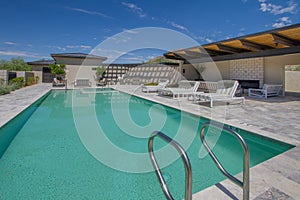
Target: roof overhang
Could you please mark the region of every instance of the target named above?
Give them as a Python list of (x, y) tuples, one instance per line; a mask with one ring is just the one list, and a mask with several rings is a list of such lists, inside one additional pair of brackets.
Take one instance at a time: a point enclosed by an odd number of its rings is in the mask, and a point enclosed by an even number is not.
[(294, 25), (288, 26), (281, 28), (271, 30), (239, 37), (207, 44), (200, 46), (193, 47), (185, 49), (170, 51), (164, 54), (165, 57), (169, 59), (182, 60), (186, 63), (218, 61), (249, 58), (262, 57), (290, 54), (300, 53), (300, 24), (296, 24)]
[(55, 58), (56, 57), (70, 58), (74, 58), (87, 59), (87, 58), (90, 59), (95, 59), (104, 61), (108, 58), (104, 57), (90, 54), (80, 53), (61, 53), (57, 54), (51, 54), (51, 57)]
[(108, 58), (100, 56), (90, 54), (80, 53), (61, 53), (59, 54), (51, 54), (51, 56), (58, 64), (75, 65), (83, 65), (94, 66), (99, 65)]

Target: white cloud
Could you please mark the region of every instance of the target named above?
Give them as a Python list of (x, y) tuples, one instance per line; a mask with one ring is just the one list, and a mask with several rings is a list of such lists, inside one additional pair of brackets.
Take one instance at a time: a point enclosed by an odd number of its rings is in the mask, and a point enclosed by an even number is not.
[(128, 8), (134, 13), (138, 14), (140, 18), (141, 17), (142, 18), (147, 16), (147, 15), (143, 10), (143, 9), (132, 3), (122, 2), (122, 5), (126, 6)]
[(17, 45), (17, 43), (9, 41), (5, 41), (7, 42), (4, 42), (4, 44), (9, 45)]
[(183, 30), (187, 31), (189, 30), (185, 27), (174, 22), (170, 22), (173, 27)]
[(65, 51), (67, 49), (65, 47), (57, 46), (48, 46), (46, 47), (56, 49), (61, 51)]
[(83, 13), (91, 15), (95, 15), (100, 16), (105, 18), (109, 18), (111, 19), (113, 18), (109, 16), (100, 12), (95, 11), (91, 11), (79, 8), (67, 7), (66, 8), (73, 11), (74, 11)]
[(40, 56), (36, 55), (38, 54), (28, 52), (20, 51), (0, 51), (0, 55), (9, 56), (23, 57), (34, 58), (40, 58)]
[(214, 41), (212, 39), (208, 38), (207, 38), (204, 40), (208, 43), (212, 43)]
[(272, 27), (277, 28), (283, 27), (291, 24), (292, 22), (289, 17), (283, 17), (281, 18), (280, 18), (277, 20), (276, 21), (272, 26)]
[(66, 48), (71, 49), (78, 49), (85, 50), (90, 49), (93, 47), (86, 45), (67, 45)]
[(136, 31), (127, 29), (123, 29), (124, 32), (132, 34), (138, 34), (140, 32)]
[(285, 7), (281, 5), (271, 4), (273, 3), (267, 3), (267, 1), (265, 0), (258, 0), (260, 3), (260, 10), (263, 12), (269, 12), (275, 15), (283, 14), (288, 13), (294, 14), (296, 13), (298, 8), (298, 4), (292, 1), (288, 1), (287, 4), (287, 6)]

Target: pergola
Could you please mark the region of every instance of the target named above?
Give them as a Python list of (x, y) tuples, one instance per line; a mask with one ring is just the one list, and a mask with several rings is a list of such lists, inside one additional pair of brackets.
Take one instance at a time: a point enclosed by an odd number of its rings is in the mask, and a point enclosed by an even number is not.
[(165, 57), (169, 59), (182, 60), (186, 63), (192, 63), (197, 62), (197, 63), (213, 61), (218, 61), (238, 59), (260, 57), (264, 57), (288, 54), (300, 53), (300, 23), (293, 25), (253, 34), (248, 35), (226, 40), (216, 42), (195, 47), (170, 51), (164, 54)]

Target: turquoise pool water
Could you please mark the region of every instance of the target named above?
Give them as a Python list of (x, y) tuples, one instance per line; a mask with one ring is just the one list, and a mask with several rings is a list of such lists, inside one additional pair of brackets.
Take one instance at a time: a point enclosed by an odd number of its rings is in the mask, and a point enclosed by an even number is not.
[[(13, 138), (13, 132), (18, 132), (6, 150), (2, 150), (2, 156), (0, 160), (0, 199), (165, 199), (164, 195), (154, 172), (136, 173), (122, 172), (111, 168), (103, 164), (92, 156), (83, 145), (77, 132), (72, 111), (73, 102), (72, 97), (79, 98), (94, 95), (93, 103), (98, 121), (108, 139), (114, 144), (127, 151), (137, 153), (147, 153), (147, 146), (148, 138), (142, 137), (135, 137), (124, 133), (124, 131), (114, 124), (114, 119), (111, 109), (111, 101), (114, 101), (115, 110), (122, 112), (127, 103), (127, 94), (121, 93), (112, 93), (82, 94), (77, 91), (75, 95), (70, 91), (52, 91), (47, 97), (28, 109), (6, 125), (0, 129), (1, 147), (8, 145), (8, 141)], [(208, 120), (204, 118), (199, 119), (187, 113), (183, 113), (165, 106), (163, 113), (167, 113), (167, 118), (161, 130), (172, 138), (179, 128), (179, 121), (183, 119), (182, 127), (185, 134), (195, 137), (187, 151), (191, 161), (193, 172), (193, 193), (197, 192), (219, 182), (225, 178), (217, 169), (209, 156), (199, 159), (199, 150), (201, 146), (199, 132), (202, 123)], [(237, 129), (240, 134), (245, 138), (250, 150), (251, 160), (251, 167), (294, 147), (287, 144), (265, 138)], [(228, 134), (222, 134), (213, 150), (230, 173), (236, 174), (242, 171), (242, 151), (237, 141)], [(182, 199), (184, 195), (184, 169), (180, 159), (173, 163), (162, 170), (166, 177), (172, 195), (177, 199)], [(129, 102), (130, 114), (135, 123), (142, 127), (150, 123), (151, 119), (148, 113), (154, 103), (135, 97), (131, 97)], [(156, 141), (156, 149), (164, 146), (164, 142)], [(197, 132), (190, 132), (191, 127), (196, 125)], [(109, 156), (111, 152), (100, 152)], [(142, 134), (152, 134), (151, 133), (135, 133), (135, 135)], [(152, 111), (160, 113), (159, 108)], [(85, 106), (81, 105), (80, 109), (85, 110)], [(87, 113), (81, 115), (84, 119)], [(123, 165), (128, 165), (124, 160)]]

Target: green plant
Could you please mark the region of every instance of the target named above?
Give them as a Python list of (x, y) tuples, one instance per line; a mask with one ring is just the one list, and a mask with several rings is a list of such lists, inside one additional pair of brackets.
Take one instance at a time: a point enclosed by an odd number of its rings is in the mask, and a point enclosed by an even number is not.
[(31, 71), (32, 69), (32, 67), (25, 62), (22, 58), (11, 58), (9, 61), (5, 60), (1, 60), (0, 63), (0, 69), (12, 71)]
[(0, 86), (0, 95), (2, 95), (10, 93), (10, 91), (8, 87), (4, 86)]
[(295, 67), (295, 71), (300, 71), (300, 65), (298, 65)]
[(40, 76), (39, 78), (39, 76), (35, 76), (35, 83), (37, 84), (39, 81)]
[(0, 87), (5, 85), (5, 80), (1, 78), (0, 79)]
[(17, 83), (13, 83), (9, 85), (8, 84), (7, 88), (9, 91), (10, 92), (16, 90), (20, 88), (18, 84)]
[(18, 89), (24, 86), (24, 77), (16, 77), (18, 78), (14, 78), (9, 81), (9, 85), (14, 85), (12, 84), (17, 85), (15, 86), (17, 90)]
[(102, 78), (105, 74), (106, 72), (106, 68), (102, 66), (100, 66), (96, 68), (96, 74), (95, 72), (97, 79), (98, 79)]
[(60, 75), (64, 75), (66, 73), (65, 70), (65, 64), (50, 64), (49, 67), (51, 69), (51, 73), (53, 74)]
[(26, 86), (28, 86), (32, 85), (36, 83), (35, 80), (35, 78), (33, 77), (28, 77), (26, 82)]

